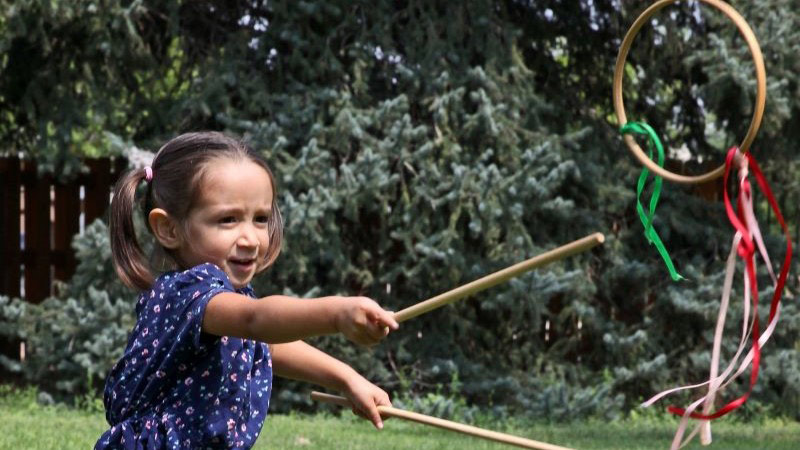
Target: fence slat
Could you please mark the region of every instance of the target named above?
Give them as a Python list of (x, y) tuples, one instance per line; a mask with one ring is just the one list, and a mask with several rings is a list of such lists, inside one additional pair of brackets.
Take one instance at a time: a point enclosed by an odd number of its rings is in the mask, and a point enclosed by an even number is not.
[(85, 161), (92, 175), (85, 186), (84, 208), (85, 218), (85, 223), (87, 226), (105, 213), (109, 205), (109, 196), (112, 184), (111, 169), (111, 162), (109, 158), (99, 158)]
[(16, 157), (0, 158), (0, 230), (2, 231), (0, 241), (0, 288), (0, 294), (12, 297), (19, 297), (21, 292), (20, 285), (22, 256), (20, 246), (20, 187), (21, 183), (20, 168), (20, 160)]
[(55, 215), (53, 248), (54, 278), (66, 282), (74, 274), (77, 263), (74, 252), (71, 248), (72, 237), (80, 232), (80, 189), (76, 181), (66, 183), (60, 182), (55, 184)]
[(24, 172), (28, 176), (33, 177), (32, 181), (25, 186), (25, 247), (23, 259), (25, 270), (25, 297), (28, 302), (38, 303), (45, 299), (50, 293), (50, 235), (51, 231), (50, 210), (51, 206), (50, 197), (50, 176), (37, 177), (36, 164), (26, 161)]

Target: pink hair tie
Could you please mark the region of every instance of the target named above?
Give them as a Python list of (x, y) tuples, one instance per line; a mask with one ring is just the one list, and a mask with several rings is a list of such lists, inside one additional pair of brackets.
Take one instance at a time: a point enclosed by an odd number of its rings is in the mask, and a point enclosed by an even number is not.
[(153, 172), (151, 167), (149, 166), (148, 166), (144, 168), (145, 172), (145, 179), (148, 183), (149, 182), (152, 180), (153, 176)]

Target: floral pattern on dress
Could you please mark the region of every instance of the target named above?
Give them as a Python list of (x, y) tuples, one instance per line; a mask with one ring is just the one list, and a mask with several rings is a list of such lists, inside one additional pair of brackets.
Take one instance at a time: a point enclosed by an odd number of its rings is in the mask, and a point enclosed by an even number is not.
[(105, 384), (104, 399), (107, 420), (111, 426), (98, 441), (94, 449), (167, 449), (204, 448), (249, 449), (257, 439), (267, 414), (272, 386), (272, 364), (268, 344), (256, 341), (227, 336), (215, 336), (202, 332), (202, 322), (206, 306), (211, 298), (222, 292), (237, 292), (259, 302), (250, 286), (235, 290), (226, 274), (214, 264), (206, 263), (185, 271), (165, 273), (156, 280), (152, 289), (141, 293), (136, 306), (137, 321), (123, 355), (110, 372)]

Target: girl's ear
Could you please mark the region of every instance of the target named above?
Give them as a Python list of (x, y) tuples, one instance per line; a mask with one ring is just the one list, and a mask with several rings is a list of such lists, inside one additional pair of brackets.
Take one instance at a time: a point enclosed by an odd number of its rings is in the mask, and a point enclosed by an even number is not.
[(169, 249), (176, 249), (181, 245), (182, 237), (179, 228), (179, 224), (164, 210), (160, 208), (155, 208), (150, 211), (148, 217), (149, 225), (156, 238), (163, 247)]

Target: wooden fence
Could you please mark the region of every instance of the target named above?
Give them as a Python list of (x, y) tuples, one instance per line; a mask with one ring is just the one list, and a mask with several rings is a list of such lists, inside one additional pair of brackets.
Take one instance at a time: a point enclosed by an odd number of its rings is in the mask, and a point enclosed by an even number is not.
[(67, 182), (62, 182), (49, 175), (38, 175), (35, 162), (12, 157), (0, 157), (0, 294), (15, 297), (22, 297), (30, 302), (38, 303), (53, 293), (54, 280), (68, 281), (74, 272), (77, 264), (71, 244), (73, 236), (107, 211), (112, 187), (124, 166), (124, 160), (104, 158), (86, 160), (85, 164), (90, 170)]

